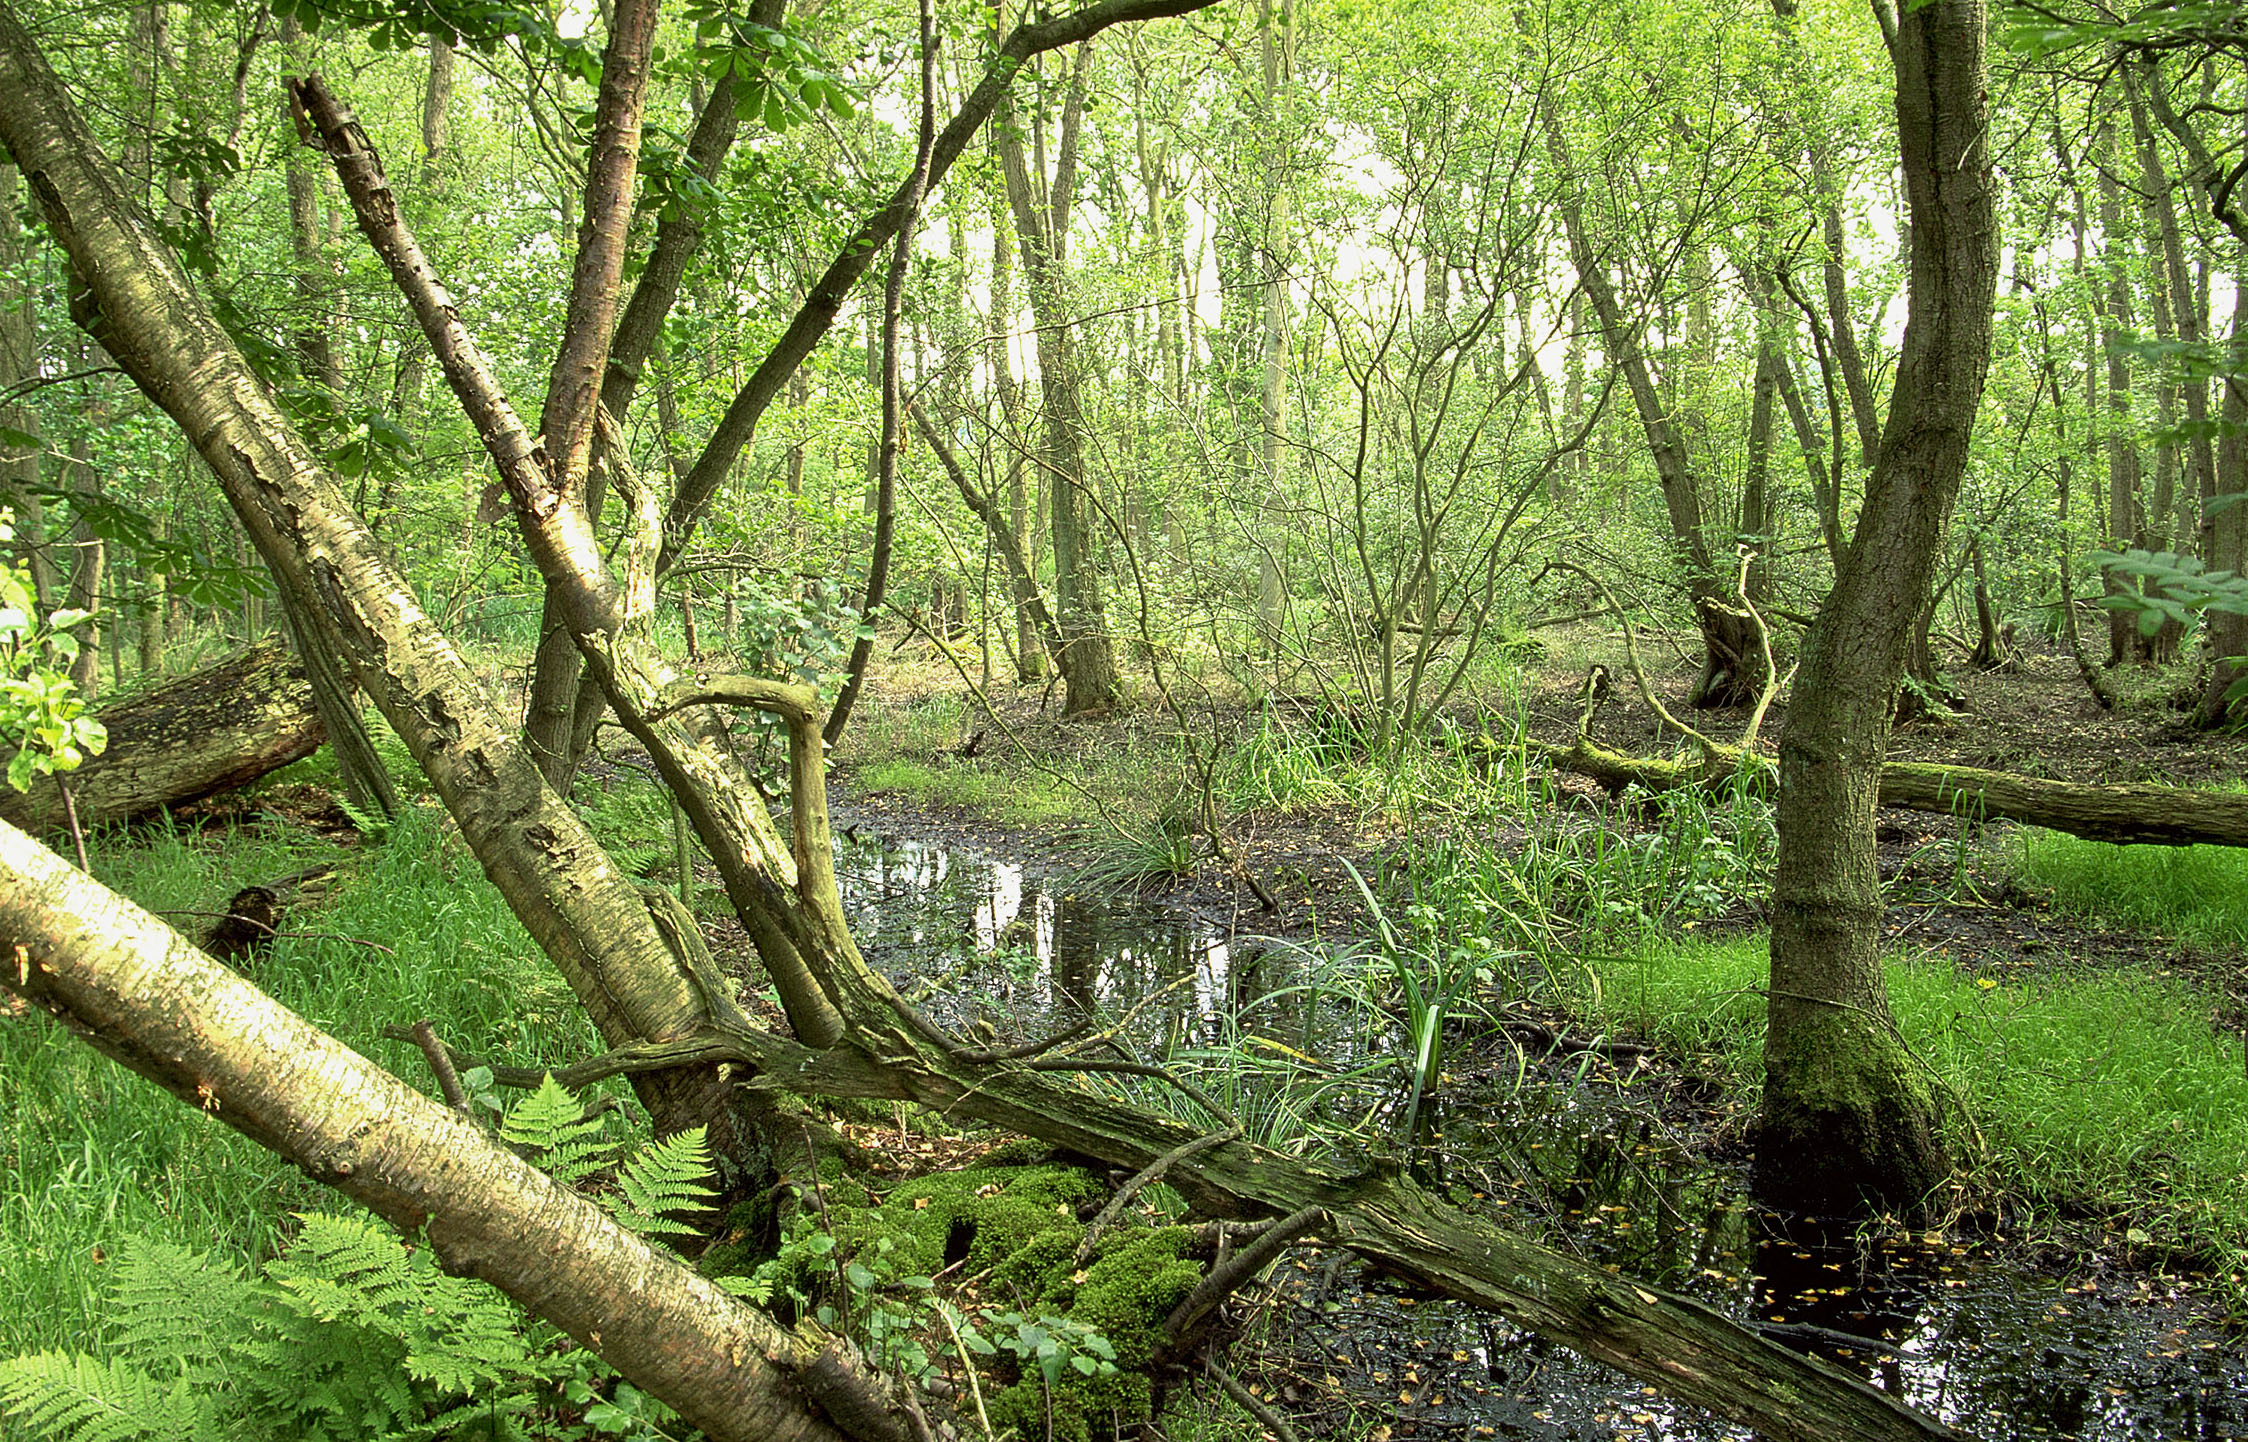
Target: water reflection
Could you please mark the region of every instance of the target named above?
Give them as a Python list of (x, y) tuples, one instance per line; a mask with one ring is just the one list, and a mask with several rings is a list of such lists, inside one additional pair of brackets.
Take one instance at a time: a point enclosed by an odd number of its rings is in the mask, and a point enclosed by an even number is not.
[[(1940, 1235), (1873, 1242), (1782, 1227), (1746, 1203), (1739, 1173), (1673, 1134), (1645, 1078), (1603, 1061), (1529, 1058), (1495, 1035), (1463, 1036), (1435, 1117), (1446, 1187), (1458, 1203), (1505, 1217), (1598, 1265), (1695, 1296), (1788, 1345), (1816, 1353), (1979, 1438), (2158, 1442), (2248, 1438), (2248, 1398), (2237, 1346), (2158, 1298), (2114, 1298), (2015, 1266), (1991, 1250)], [(1299, 954), (1258, 947), (1136, 899), (1096, 896), (1016, 867), (910, 842), (846, 847), (837, 858), (845, 903), (866, 955), (954, 1031), (986, 1027), (1009, 1041), (1044, 1034), (1087, 1015), (1131, 1019), (1131, 1036), (1155, 1055), (1225, 1045), (1257, 1033), (1329, 1060), (1366, 1054), (1365, 1013), (1322, 1009)], [(1341, 1255), (1299, 1257), (1282, 1270), (1274, 1350), (1287, 1358), (1285, 1400), (1310, 1431), (1386, 1424), (1392, 1437), (1741, 1439), (1751, 1435), (1671, 1405), (1611, 1371), (1492, 1317), (1367, 1276)]]
[[(862, 951), (909, 994), (926, 990), (928, 1010), (941, 1022), (984, 1023), (1003, 1030), (1066, 1022), (1091, 1013), (1121, 1014), (1158, 992), (1173, 990), (1169, 1013), (1202, 1024), (1185, 1039), (1208, 1042), (1225, 1010), (1241, 1005), (1240, 983), (1260, 970), (1246, 963), (1237, 977), (1235, 948), (1215, 929), (1138, 900), (1091, 894), (1012, 863), (974, 858), (910, 840), (839, 846), (836, 869), (844, 903)], [(967, 983), (965, 993), (945, 984)]]

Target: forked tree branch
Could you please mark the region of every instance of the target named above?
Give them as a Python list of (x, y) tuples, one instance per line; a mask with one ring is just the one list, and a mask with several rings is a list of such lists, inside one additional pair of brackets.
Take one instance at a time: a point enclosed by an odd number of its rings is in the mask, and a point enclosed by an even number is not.
[(545, 445), (530, 434), (499, 383), (489, 360), (461, 318), (458, 307), (404, 219), (375, 148), (351, 111), (329, 90), (321, 76), (315, 74), (289, 80), (290, 99), (304, 140), (328, 154), (362, 231), (390, 273), (427, 338), (450, 386), (493, 459), (515, 505), (522, 532), (545, 578), (570, 586), (568, 622), (574, 631), (605, 632), (614, 624), (616, 597), (584, 506), (556, 485)]

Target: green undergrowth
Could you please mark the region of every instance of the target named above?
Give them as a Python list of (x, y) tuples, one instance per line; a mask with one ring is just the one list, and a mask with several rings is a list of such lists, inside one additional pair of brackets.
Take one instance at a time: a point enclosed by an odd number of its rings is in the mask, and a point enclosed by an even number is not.
[(2094, 842), (2040, 829), (2021, 829), (2015, 856), (2015, 874), (2027, 886), (2047, 893), (2061, 911), (2161, 934), (2188, 948), (2207, 951), (2248, 951), (2248, 849), (2214, 846), (2171, 847)]
[[(2248, 1179), (2239, 1160), (2248, 1153), (2248, 1084), (2240, 1039), (2213, 1027), (2211, 999), (2172, 979), (2107, 973), (2022, 982), (1975, 974), (1943, 959), (1914, 957), (1889, 961), (1885, 980), (1901, 1033), (1946, 1098), (1953, 1144), (1972, 1185), (2006, 1196), (2033, 1225), (2063, 1216), (2101, 1217), (2150, 1260), (2168, 1252), (2193, 1258), (2236, 1301), (2248, 1301)], [(1769, 942), (1758, 937), (1652, 946), (1637, 957), (1594, 960), (1577, 1004), (1591, 1026), (1645, 1036), (1696, 1059), (1744, 1106), (1753, 1105), (1759, 1084)]]
[[(425, 1090), (433, 1089), (418, 1048), (381, 1037), (383, 1028), (432, 1017), (452, 1044), (515, 1063), (561, 1065), (596, 1049), (591, 1029), (564, 984), (466, 856), (446, 847), (435, 811), (408, 806), (385, 844), (348, 852), (276, 823), (206, 834), (161, 828), (94, 837), (91, 857), (97, 876), (197, 937), (240, 886), (286, 879), (324, 862), (336, 865), (324, 898), (290, 908), (271, 952), (243, 962), (245, 973), (284, 1003)], [(96, 1332), (104, 1263), (128, 1234), (204, 1252), (250, 1270), (279, 1247), (290, 1212), (327, 1204), (328, 1195), (258, 1146), (130, 1073), (42, 1017), (0, 1012), (0, 1163), (9, 1177), (0, 1210), (0, 1354), (80, 1344)]]
[(893, 759), (868, 762), (854, 773), (853, 790), (862, 796), (894, 792), (919, 803), (978, 810), (1002, 821), (1017, 824), (1057, 823), (1083, 819), (1083, 801), (1052, 778), (1028, 771), (1003, 771), (968, 762)]
[[(973, 1366), (993, 1434), (1077, 1442), (1129, 1433), (1151, 1416), (1152, 1392), (1144, 1367), (1160, 1340), (1163, 1321), (1199, 1280), (1200, 1266), (1181, 1254), (1187, 1230), (1126, 1218), (1102, 1235), (1082, 1269), (1074, 1262), (1087, 1228), (1078, 1215), (1101, 1202), (1108, 1189), (1091, 1173), (1065, 1166), (1001, 1163), (1038, 1150), (1018, 1142), (968, 1169), (916, 1178), (882, 1196), (848, 1200), (849, 1181), (828, 1188), (824, 1217), (806, 1217), (770, 1260), (748, 1242), (721, 1243), (704, 1256), (703, 1269), (751, 1295), (792, 1305), (856, 1335), (880, 1363), (921, 1377), (947, 1355)], [(737, 1230), (755, 1233), (756, 1217), (736, 1216)], [(947, 1278), (942, 1298), (931, 1279)]]

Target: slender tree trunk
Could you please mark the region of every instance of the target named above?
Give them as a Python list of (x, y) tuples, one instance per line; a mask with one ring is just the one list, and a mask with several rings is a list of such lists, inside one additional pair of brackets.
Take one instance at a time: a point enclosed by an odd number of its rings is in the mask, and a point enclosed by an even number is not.
[(995, 131), (1037, 327), (1036, 345), (1045, 415), (1043, 442), (1038, 452), (1050, 496), (1057, 618), (1065, 641), (1060, 663), (1065, 690), (1065, 715), (1105, 712), (1118, 698), (1119, 684), (1094, 557), (1095, 526), (1084, 454), (1079, 368), (1067, 315), (1066, 248), (1090, 44), (1078, 50), (1046, 206), (1038, 206), (1020, 134), (1010, 108), (1003, 113)]
[[(2128, 549), (2141, 529), (2139, 510), (2142, 477), (2128, 356), (2122, 342), (2134, 332), (2126, 230), (2113, 163), (2099, 167), (2099, 207), (2102, 232), (2107, 238), (2105, 302), (2100, 344), (2106, 358), (2107, 396), (2106, 456), (2107, 460), (2106, 531), (2111, 549)], [(2137, 657), (2143, 659), (2147, 652), (2130, 611), (2118, 607), (2109, 613), (2109, 666)], [(2095, 144), (2100, 155), (2116, 162), (2121, 159), (2111, 117), (2103, 116)], [(2105, 584), (2110, 595), (2129, 594), (2136, 584), (2120, 572), (2109, 571)]]
[[(1700, 481), (1671, 408), (1665, 404), (1635, 326), (1627, 316), (1603, 263), (1593, 249), (1573, 182), (1566, 181), (1560, 208), (1582, 288), (1595, 313), (1609, 360), (1623, 371), (1653, 458), (1685, 587), (1694, 606), (1705, 647), (1704, 666), (1690, 696), (1694, 706), (1750, 705), (1763, 691), (1762, 652), (1752, 624), (1739, 614), (1730, 590), (1730, 576), (1719, 576), (1705, 534)], [(1571, 165), (1558, 128), (1547, 119), (1548, 143), (1558, 168), (1569, 175)]]
[(1833, 174), (1830, 136), (1812, 118), (1821, 113), (1815, 86), (1804, 59), (1797, 30), (1798, 0), (1772, 0), (1772, 6), (1789, 60), (1804, 119), (1799, 128), (1810, 168), (1812, 185), (1819, 201), (1822, 246), (1821, 267), (1827, 309), (1825, 331), (1835, 366), (1841, 373), (1860, 445), (1860, 464), (1872, 466), (1879, 441), (1879, 417), (1868, 374), (1856, 339), (1844, 265), (1848, 250), (1842, 214), (1843, 187)]
[[(2215, 455), (2217, 500), (2224, 502), (2208, 520), (2203, 537), (2207, 567), (2248, 576), (2248, 500), (2240, 499), (2248, 494), (2248, 376), (2236, 370), (2225, 379), (2221, 440)], [(2202, 727), (2219, 726), (2248, 713), (2248, 703), (2227, 703), (2225, 693), (2248, 669), (2248, 617), (2211, 611), (2206, 615), (2212, 671), (2194, 716)], [(2231, 334), (2235, 355), (2248, 343), (2248, 287), (2239, 282), (2248, 271), (2248, 243), (2236, 250), (2234, 300)]]
[[(10, 390), (37, 374), (39, 361), (33, 288), (20, 282), (23, 254), (17, 216), (22, 197), (20, 170), (11, 162), (0, 160), (0, 390)], [(13, 510), (14, 550), (25, 559), (37, 604), (43, 613), (52, 608), (57, 584), (56, 571), (46, 545), (43, 500), (30, 488), (41, 480), (40, 450), (37, 445), (10, 444), (0, 451), (0, 502)], [(16, 400), (0, 407), (0, 424), (37, 440), (39, 429), (36, 413)]]
[[(542, 598), (540, 641), (526, 698), (524, 733), (548, 784), (566, 793), (608, 709), (599, 687), (588, 681), (577, 644), (563, 620), (567, 598), (550, 587)], [(669, 208), (658, 221), (655, 245), (614, 328), (605, 359), (598, 407), (620, 422), (628, 414), (649, 360), (657, 353), (665, 321), (703, 236), (703, 217), (690, 205)], [(712, 87), (698, 114), (685, 156), (694, 173), (707, 182), (714, 181), (738, 131), (732, 76)], [(615, 450), (611, 433), (602, 430), (591, 439), (582, 504), (592, 524), (599, 525), (614, 467), (631, 463)], [(782, 0), (754, 0), (749, 17), (754, 24), (775, 25), (782, 14)], [(795, 478), (801, 482), (800, 456)]]
[[(987, 348), (1004, 440), (997, 452), (1005, 456), (1007, 515), (1011, 530), (1025, 561), (1039, 554), (1038, 536), (1027, 533), (1029, 505), (1019, 438), (1025, 433), (1020, 414), (1020, 396), (1010, 354), (1010, 339), (1015, 320), (1013, 251), (1010, 241), (1012, 222), (1005, 199), (995, 200), (992, 221), (993, 273), (991, 327)], [(1045, 679), (1047, 658), (1044, 632), (1031, 607), (1037, 596), (1035, 567), (1026, 565), (1018, 578), (1010, 568), (1015, 624), (1014, 660), (1017, 684), (1033, 684)]]
[[(70, 669), (71, 680), (89, 704), (99, 695), (99, 664), (104, 643), (110, 640), (111, 619), (102, 603), (106, 574), (107, 545), (95, 532), (82, 513), (72, 526), (72, 569), (62, 607), (91, 614), (92, 618), (74, 629), (80, 645)], [(67, 489), (77, 496), (96, 497), (101, 488), (91, 463), (89, 444), (83, 435), (72, 441)], [(108, 405), (96, 398), (87, 402), (86, 421), (90, 429), (106, 424)]]
[[(1282, 501), (1281, 476), (1284, 434), (1283, 399), (1286, 385), (1289, 337), (1287, 285), (1292, 244), (1290, 236), (1291, 198), (1279, 160), (1292, 143), (1282, 124), (1282, 111), (1293, 76), (1293, 14), (1290, 0), (1269, 0), (1259, 0), (1259, 35), (1262, 66), (1264, 153), (1263, 229), (1258, 250), (1262, 279), (1259, 477), (1262, 503), (1270, 507)], [(1276, 639), (1281, 635), (1286, 599), (1284, 528), (1275, 528), (1259, 548), (1258, 620), (1263, 633)]]
[[(2165, 298), (2177, 341), (2187, 348), (2198, 347), (2207, 337), (2205, 297), (2199, 296), (2184, 254), (2182, 235), (2166, 169), (2156, 144), (2139, 74), (2127, 64), (2122, 70), (2138, 155), (2144, 204), (2152, 224), (2153, 287)], [(2182, 385), (2187, 425), (2184, 446), (2190, 489), (2205, 502), (2215, 494), (2216, 469), (2207, 382), (2189, 377)], [(2169, 516), (2158, 515), (2159, 526), (2168, 529)]]
[(1908, 318), (1890, 414), (1848, 559), (1809, 634), (1780, 745), (1778, 819), (1780, 850), (1773, 899), (1772, 977), (1754, 1186), (1770, 1204), (1825, 1214), (1859, 1213), (1870, 1207), (1925, 1216), (1949, 1172), (1934, 1095), (1895, 1031), (1880, 970), (1883, 902), (1875, 855), (1874, 807), (1895, 693), (1958, 491), (1990, 354), (1998, 253), (1984, 82), (1985, 11), (1979, 0), (1935, 0), (1903, 11), (1895, 45), (1899, 126), (1911, 226)]

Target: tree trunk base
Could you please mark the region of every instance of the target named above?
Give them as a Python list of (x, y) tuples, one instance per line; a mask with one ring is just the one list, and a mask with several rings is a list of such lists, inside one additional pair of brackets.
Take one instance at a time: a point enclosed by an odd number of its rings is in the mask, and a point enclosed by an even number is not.
[(1751, 1189), (1760, 1203), (1778, 1210), (1823, 1217), (1863, 1217), (1870, 1211), (1886, 1212), (1919, 1226), (1934, 1214), (1936, 1195), (1952, 1175), (1938, 1129), (1936, 1100), (1918, 1066), (1892, 1031), (1872, 1017), (1841, 1006), (1820, 1006), (1771, 1035), (1784, 1038), (1784, 1051), (1768, 1041), (1767, 1076)]

